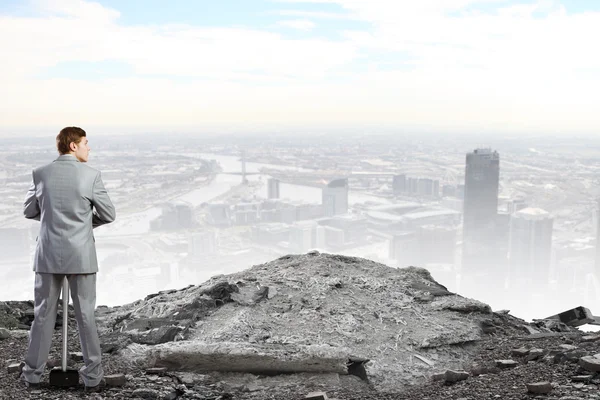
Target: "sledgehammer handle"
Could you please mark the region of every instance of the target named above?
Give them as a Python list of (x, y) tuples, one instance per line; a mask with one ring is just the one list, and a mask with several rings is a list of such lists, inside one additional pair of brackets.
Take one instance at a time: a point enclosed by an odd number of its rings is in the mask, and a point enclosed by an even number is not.
[(63, 282), (62, 296), (63, 304), (63, 337), (62, 360), (62, 371), (66, 373), (67, 367), (67, 339), (68, 317), (68, 313), (69, 291), (69, 283), (66, 275)]

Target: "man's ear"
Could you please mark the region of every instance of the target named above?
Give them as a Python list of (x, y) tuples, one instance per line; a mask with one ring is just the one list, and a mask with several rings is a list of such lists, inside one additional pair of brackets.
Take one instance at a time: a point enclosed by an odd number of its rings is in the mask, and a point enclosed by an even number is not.
[(75, 142), (70, 142), (69, 147), (71, 151), (75, 152), (77, 149)]

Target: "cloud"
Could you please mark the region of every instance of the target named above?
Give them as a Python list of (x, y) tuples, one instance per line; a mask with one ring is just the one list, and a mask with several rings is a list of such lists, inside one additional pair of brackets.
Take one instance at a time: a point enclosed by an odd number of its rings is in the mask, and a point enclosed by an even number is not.
[(279, 26), (290, 28), (302, 31), (310, 31), (314, 29), (315, 23), (309, 20), (303, 19), (297, 19), (293, 20), (286, 20), (278, 21), (277, 24)]
[(31, 2), (33, 7), (48, 15), (59, 15), (97, 21), (104, 21), (108, 22), (117, 19), (120, 15), (119, 11), (103, 6), (97, 2), (81, 0), (34, 0)]
[[(5, 125), (60, 124), (75, 115), (86, 123), (131, 126), (137, 124), (164, 126), (174, 125), (288, 123), (421, 125), (441, 129), (532, 131), (599, 131), (600, 121), (594, 106), (600, 87), (600, 53), (594, 51), (600, 32), (600, 12), (568, 13), (559, 1), (521, 2), (466, 0), (428, 0), (412, 1), (346, 0), (312, 1), (337, 5), (341, 11), (294, 11), (296, 1), (281, 2), (278, 14), (299, 17), (276, 24), (306, 31), (305, 39), (289, 39), (283, 34), (260, 27), (232, 28), (183, 25), (127, 26), (120, 23), (119, 12), (93, 2), (52, 0), (36, 3), (42, 17), (0, 16), (0, 51), (7, 56), (0, 65), (0, 82), (4, 95), (0, 99), (0, 119)], [(98, 82), (66, 79), (64, 74), (39, 80), (40, 72), (71, 62), (97, 63), (114, 62), (129, 66), (134, 77), (111, 76)], [(307, 18), (320, 18), (319, 28), (333, 18), (343, 35), (335, 38), (311, 37), (312, 21)], [(347, 29), (341, 21), (349, 18), (367, 22), (362, 29)]]

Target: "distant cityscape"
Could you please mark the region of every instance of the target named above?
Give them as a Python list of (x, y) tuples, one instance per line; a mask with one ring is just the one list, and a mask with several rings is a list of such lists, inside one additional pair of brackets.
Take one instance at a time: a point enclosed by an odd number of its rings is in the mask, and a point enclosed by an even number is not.
[[(364, 257), (395, 267), (418, 266), (428, 269), (436, 280), (452, 291), (490, 303), (494, 309), (505, 308), (522, 318), (542, 318), (576, 305), (594, 308), (600, 298), (599, 189), (600, 148), (571, 153), (557, 145), (540, 143), (535, 147), (516, 142), (501, 149), (484, 146), (459, 145), (450, 141), (388, 143), (383, 139), (367, 143), (352, 139), (342, 144), (326, 139), (319, 143), (296, 143), (286, 139), (239, 140), (232, 145), (225, 139), (149, 139), (142, 147), (131, 139), (97, 137), (90, 158), (90, 165), (101, 170), (103, 180), (117, 208), (117, 222), (95, 230), (100, 268), (98, 287), (98, 304), (116, 305), (136, 300), (156, 291), (200, 283), (214, 275), (232, 273), (290, 253), (303, 253), (313, 250)], [(0, 258), (1, 300), (33, 298), (31, 265), (40, 223), (22, 218), (22, 201), (31, 179), (31, 169), (57, 158), (56, 150), (40, 144), (24, 146), (9, 140), (0, 147)]]

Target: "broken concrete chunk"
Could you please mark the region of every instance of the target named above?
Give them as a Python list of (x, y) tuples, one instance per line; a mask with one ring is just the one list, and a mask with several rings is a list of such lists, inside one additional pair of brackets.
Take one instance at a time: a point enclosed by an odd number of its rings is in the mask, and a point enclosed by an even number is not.
[(105, 379), (107, 386), (116, 387), (120, 387), (125, 385), (127, 381), (127, 380), (124, 374), (115, 374), (113, 375), (105, 375), (104, 379)]
[(518, 364), (518, 362), (513, 360), (495, 360), (496, 366), (500, 368), (512, 368), (517, 366)]
[(597, 335), (586, 335), (581, 338), (581, 341), (584, 342), (594, 342), (600, 340), (600, 334), (595, 334)]
[(577, 350), (570, 351), (565, 353), (564, 355), (567, 361), (573, 362), (577, 362), (580, 358), (586, 356), (587, 352), (585, 350), (579, 349), (575, 349)]
[(528, 392), (532, 393), (541, 394), (546, 394), (551, 392), (552, 390), (552, 386), (550, 382), (544, 381), (545, 382), (528, 383), (526, 384), (528, 391)]
[(150, 375), (163, 375), (167, 372), (167, 368), (163, 367), (157, 367), (155, 368), (150, 368), (146, 369), (146, 373)]
[(472, 364), (469, 371), (472, 376), (478, 376), (484, 373), (484, 369), (480, 364), (476, 363), (475, 363), (473, 364)]
[(22, 362), (20, 363), (15, 363), (8, 365), (7, 370), (7, 371), (9, 374), (16, 373), (21, 373), (22, 370), (25, 364), (26, 363)]
[(328, 400), (328, 398), (326, 394), (326, 392), (312, 392), (308, 394), (307, 394), (304, 399), (307, 400)]
[(591, 313), (589, 309), (580, 306), (549, 317), (543, 319), (550, 320), (556, 320), (561, 322), (569, 326), (576, 327), (583, 325), (588, 324), (595, 321), (593, 314)]
[(596, 372), (600, 372), (600, 358), (593, 357), (591, 356), (585, 356), (581, 358), (580, 357), (579, 364), (580, 366), (589, 371)]
[(522, 347), (521, 348), (515, 349), (514, 348), (511, 352), (511, 355), (520, 357), (528, 355), (530, 351), (529, 349)]
[(138, 397), (144, 399), (158, 399), (160, 396), (160, 392), (156, 391), (158, 390), (144, 388), (140, 388), (135, 390), (132, 392), (133, 397)]
[(530, 350), (528, 355), (527, 356), (526, 360), (529, 361), (533, 361), (538, 359), (544, 356), (545, 352), (543, 349), (541, 349), (535, 348)]
[(69, 358), (73, 361), (78, 362), (83, 361), (83, 353), (81, 352), (70, 352), (69, 354)]
[(571, 380), (574, 382), (588, 382), (592, 379), (594, 375), (579, 375), (571, 377)]
[(559, 346), (562, 350), (566, 351), (570, 351), (577, 350), (578, 348), (578, 347), (573, 345), (567, 344), (562, 344)]
[(432, 381), (441, 381), (445, 380), (445, 372), (440, 372), (442, 373), (437, 373), (432, 375), (431, 377)]
[(469, 373), (463, 370), (458, 371), (456, 370), (447, 370), (445, 373), (445, 381), (451, 383), (452, 383), (468, 379), (469, 375)]

